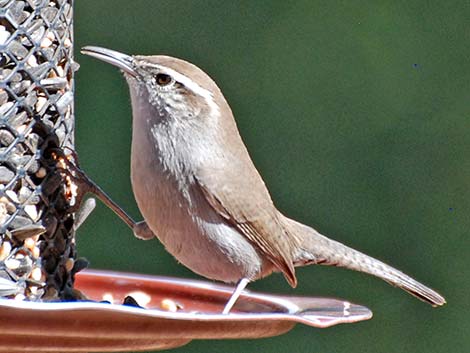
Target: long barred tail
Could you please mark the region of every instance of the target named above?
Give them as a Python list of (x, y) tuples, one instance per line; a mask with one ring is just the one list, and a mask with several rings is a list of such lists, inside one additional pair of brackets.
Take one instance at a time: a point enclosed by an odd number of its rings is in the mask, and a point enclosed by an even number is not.
[(360, 252), (328, 238), (320, 234), (313, 229), (288, 218), (284, 216), (286, 229), (289, 233), (298, 239), (301, 249), (294, 257), (296, 266), (300, 266), (308, 264), (318, 264), (336, 266), (342, 267), (370, 274), (380, 278), (386, 281), (392, 285), (401, 288), (417, 298), (434, 306), (440, 306), (446, 303), (445, 298), (432, 289), (422, 284), (400, 271), (380, 261)]

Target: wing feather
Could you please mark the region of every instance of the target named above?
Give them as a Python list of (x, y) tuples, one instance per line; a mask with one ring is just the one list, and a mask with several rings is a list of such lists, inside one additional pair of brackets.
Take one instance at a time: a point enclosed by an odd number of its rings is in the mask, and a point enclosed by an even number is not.
[(293, 238), (289, 237), (280, 220), (277, 211), (272, 202), (268, 192), (260, 177), (262, 185), (254, 185), (258, 188), (251, 188), (236, 175), (234, 179), (225, 174), (223, 180), (239, 181), (230, 185), (219, 182), (221, 178), (208, 177), (195, 179), (206, 199), (213, 209), (234, 226), (268, 258), (284, 275), (289, 284), (294, 288), (297, 284), (291, 251)]

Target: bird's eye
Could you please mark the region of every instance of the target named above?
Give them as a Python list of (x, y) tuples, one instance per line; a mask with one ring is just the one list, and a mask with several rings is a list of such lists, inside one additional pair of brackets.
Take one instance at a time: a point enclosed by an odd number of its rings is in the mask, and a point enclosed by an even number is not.
[(165, 86), (171, 83), (172, 79), (171, 76), (170, 76), (166, 74), (160, 73), (156, 75), (156, 81), (159, 86)]

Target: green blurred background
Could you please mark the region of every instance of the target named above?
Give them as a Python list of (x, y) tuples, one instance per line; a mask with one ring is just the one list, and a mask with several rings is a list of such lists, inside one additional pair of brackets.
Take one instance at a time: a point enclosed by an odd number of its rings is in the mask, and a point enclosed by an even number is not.
[[(129, 177), (131, 115), (127, 86), (116, 68), (79, 54), (80, 46), (99, 45), (132, 54), (166, 54), (186, 59), (206, 70), (220, 86), (231, 105), (243, 137), (279, 208), (291, 217), (311, 225), (330, 236), (389, 263), (444, 293), (450, 304), (436, 310), (377, 279), (337, 268), (313, 267), (298, 269), (299, 286), (294, 292), (279, 274), (253, 284), (249, 289), (279, 293), (341, 297), (369, 306), (376, 314), (371, 321), (321, 330), (300, 325), (284, 336), (261, 340), (195, 341), (178, 350), (182, 352), (465, 352), (470, 351), (470, 206), (470, 4), (464, 1), (213, 1), (76, 0), (75, 33), (76, 59), (82, 66), (76, 77), (76, 142), (83, 168), (120, 204), (136, 218), (141, 218), (133, 198)], [(199, 278), (168, 255), (158, 241), (141, 242), (101, 203), (78, 233), (79, 254), (90, 259), (92, 267), (144, 273)]]

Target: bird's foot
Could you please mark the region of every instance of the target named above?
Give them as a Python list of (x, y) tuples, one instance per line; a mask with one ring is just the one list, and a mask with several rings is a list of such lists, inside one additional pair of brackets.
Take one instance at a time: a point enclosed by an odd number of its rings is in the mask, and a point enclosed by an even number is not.
[[(74, 212), (77, 211), (82, 201), (85, 194), (89, 192), (93, 194), (120, 217), (133, 231), (136, 227), (141, 229), (136, 222), (117, 204), (93, 181), (88, 176), (78, 165), (78, 158), (76, 152), (70, 149), (70, 154), (66, 154), (62, 151), (53, 152), (53, 159), (57, 161), (56, 166), (65, 179), (66, 183), (70, 183), (71, 185), (70, 189), (76, 193), (76, 199), (72, 209)], [(141, 234), (147, 234), (143, 229)]]
[[(85, 193), (92, 192), (95, 187), (96, 186), (80, 168), (78, 165), (78, 157), (75, 151), (67, 147), (63, 149), (58, 148), (52, 151), (51, 156), (53, 163), (55, 163), (55, 167), (62, 177), (65, 188), (65, 195), (69, 202), (69, 210), (72, 214), (78, 211), (82, 203)], [(69, 153), (65, 153), (64, 149), (68, 149)]]

